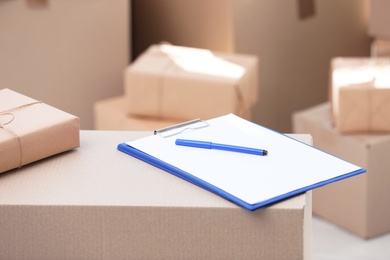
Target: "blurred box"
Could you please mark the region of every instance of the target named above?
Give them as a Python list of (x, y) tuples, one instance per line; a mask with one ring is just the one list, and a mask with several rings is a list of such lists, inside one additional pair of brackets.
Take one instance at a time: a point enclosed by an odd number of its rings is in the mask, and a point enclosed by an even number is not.
[[(119, 151), (115, 148), (119, 143), (154, 134), (151, 132), (107, 131), (81, 131), (81, 148), (70, 153), (23, 168), (16, 174), (0, 175), (0, 259), (311, 259), (311, 191), (252, 212), (244, 209), (210, 192)], [(290, 135), (304, 142), (311, 142), (310, 135)]]
[(70, 113), (80, 118), (81, 129), (93, 129), (93, 112), (92, 107), (94, 102), (103, 98), (119, 95), (123, 93), (123, 70), (129, 63), (131, 55), (131, 6), (132, 0), (80, 0), (74, 1), (52, 0), (34, 0), (0, 1), (0, 88), (7, 87), (29, 96), (38, 96), (47, 103), (57, 108)]
[(338, 57), (331, 60), (331, 73), (332, 109), (336, 127), (339, 132), (344, 133), (349, 132), (386, 131), (390, 131), (390, 103), (388, 102), (390, 98), (390, 58), (346, 58)]
[(69, 150), (79, 147), (79, 129), (80, 127), (79, 118), (36, 100), (8, 89), (0, 89), (0, 173), (11, 169), (18, 168), (41, 159)]
[(377, 57), (390, 56), (390, 40), (379, 39), (377, 38), (378, 39), (374, 39), (371, 45), (371, 56), (373, 57)]
[(358, 165), (367, 169), (367, 173), (363, 175), (358, 176), (322, 187), (313, 191), (313, 213), (363, 238), (371, 238), (385, 233), (390, 231), (390, 204), (388, 200), (390, 196), (390, 173), (389, 175), (390, 163), (389, 157), (390, 149), (390, 134), (366, 134), (342, 135), (336, 130), (332, 121), (331, 108), (329, 103), (325, 103), (314, 107), (294, 113), (293, 118), (294, 133), (303, 133), (312, 135), (315, 147)]
[(250, 120), (250, 111), (257, 101), (257, 78), (258, 60), (256, 56), (250, 55), (219, 53), (204, 49), (175, 46), (167, 44), (161, 44), (151, 46), (130, 65), (125, 71), (125, 94), (127, 98), (127, 112), (133, 115), (181, 119), (188, 120), (196, 118), (210, 118), (226, 114), (233, 113)]
[(369, 0), (370, 2), (370, 6), (369, 11), (370, 9), (369, 18), (369, 33), (371, 36), (378, 37), (386, 38), (390, 39), (390, 18), (389, 14), (390, 6), (390, 1), (388, 0)]
[(125, 96), (119, 96), (117, 97), (109, 98), (95, 102), (94, 107), (94, 118), (95, 130), (122, 130), (145, 131), (151, 131), (173, 125), (178, 124), (183, 122), (179, 120), (167, 119), (149, 117), (135, 116), (129, 115), (126, 111), (126, 104), (127, 100)]

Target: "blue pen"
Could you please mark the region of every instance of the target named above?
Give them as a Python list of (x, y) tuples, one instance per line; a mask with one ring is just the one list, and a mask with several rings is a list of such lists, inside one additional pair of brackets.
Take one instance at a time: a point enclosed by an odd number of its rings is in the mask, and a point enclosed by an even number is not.
[(177, 139), (175, 142), (176, 145), (208, 149), (215, 149), (228, 151), (235, 152), (252, 154), (264, 156), (268, 154), (267, 150), (260, 149), (254, 148), (237, 146), (224, 144), (215, 143), (204, 141), (191, 140), (181, 139)]

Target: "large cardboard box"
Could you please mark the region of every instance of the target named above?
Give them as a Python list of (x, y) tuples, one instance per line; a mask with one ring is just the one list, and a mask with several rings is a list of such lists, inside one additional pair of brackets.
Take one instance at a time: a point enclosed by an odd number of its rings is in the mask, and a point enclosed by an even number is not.
[[(81, 131), (81, 147), (58, 157), (30, 165), (10, 174), (0, 175), (0, 259), (279, 259), (311, 259), (311, 193), (309, 192), (253, 212), (244, 209), (216, 195), (121, 152), (116, 149), (118, 143), (152, 134), (151, 132), (103, 131)], [(304, 142), (311, 142), (310, 135), (291, 135)]]
[(41, 159), (69, 150), (79, 147), (80, 142), (79, 137), (80, 122), (79, 118), (39, 101), (18, 93), (9, 89), (0, 89), (0, 173), (12, 169), (17, 168)]
[(372, 36), (390, 39), (390, 18), (389, 14), (390, 6), (390, 1), (388, 0), (369, 0), (370, 5), (369, 22), (369, 34)]
[(249, 120), (251, 108), (256, 104), (258, 83), (257, 81), (258, 59), (255, 55), (234, 54), (215, 52), (204, 49), (175, 46), (168, 44), (160, 44), (151, 46), (131, 64), (125, 69), (125, 94), (128, 100), (127, 105), (127, 112), (132, 115), (180, 119), (189, 120), (196, 118), (210, 118), (219, 116), (229, 113), (234, 113)]
[(390, 40), (375, 38), (371, 44), (371, 56), (374, 57), (384, 57), (382, 56), (389, 57), (390, 55)]
[(390, 132), (390, 104), (388, 101), (390, 98), (390, 58), (382, 57), (375, 58), (373, 57), (338, 57), (331, 60), (331, 76), (332, 108), (335, 124), (338, 131), (342, 133), (352, 132), (385, 131)]
[(390, 166), (389, 156), (390, 148), (390, 134), (365, 134), (345, 135), (339, 134), (334, 125), (331, 113), (331, 108), (329, 103), (324, 103), (305, 110), (299, 111), (293, 115), (293, 124), (295, 133), (306, 133), (312, 135), (314, 142), (314, 146), (367, 169), (367, 173), (363, 175), (358, 176), (322, 187), (313, 191), (313, 214), (328, 220), (349, 231), (363, 238), (371, 238), (385, 233), (390, 231), (390, 204), (388, 199), (390, 195), (390, 176), (389, 172)]
[(0, 88), (9, 88), (29, 96), (37, 96), (52, 106), (77, 116), (81, 119), (81, 129), (93, 129), (93, 103), (98, 100), (123, 94), (123, 78), (122, 71), (129, 64), (131, 53), (131, 0), (79, 0), (75, 1), (53, 0), (30, 0), (0, 1)]
[(127, 98), (124, 96), (119, 96), (117, 97), (109, 98), (95, 102), (94, 107), (94, 122), (95, 130), (121, 130), (144, 131), (152, 131), (169, 126), (178, 124), (183, 121), (178, 120), (149, 117), (135, 116), (129, 115), (126, 111), (126, 106)]

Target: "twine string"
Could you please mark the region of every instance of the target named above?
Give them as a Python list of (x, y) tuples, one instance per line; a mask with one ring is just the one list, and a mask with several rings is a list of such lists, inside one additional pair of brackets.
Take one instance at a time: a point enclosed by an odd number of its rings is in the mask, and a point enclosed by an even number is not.
[(19, 153), (20, 155), (19, 160), (19, 164), (18, 168), (22, 167), (23, 163), (23, 159), (22, 138), (16, 133), (12, 130), (8, 128), (4, 127), (14, 121), (15, 117), (15, 116), (12, 112), (22, 109), (26, 107), (31, 106), (36, 104), (40, 104), (43, 102), (39, 101), (37, 101), (30, 103), (26, 104), (0, 112), (0, 118), (6, 116), (10, 116), (12, 117), (3, 123), (0, 120), (0, 131), (1, 129), (12, 135), (18, 141), (19, 147)]

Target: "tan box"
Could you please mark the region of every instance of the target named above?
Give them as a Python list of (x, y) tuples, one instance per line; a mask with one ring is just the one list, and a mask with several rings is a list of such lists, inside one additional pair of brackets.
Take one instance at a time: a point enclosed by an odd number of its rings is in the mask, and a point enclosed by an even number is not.
[(367, 169), (367, 173), (356, 177), (348, 179), (319, 188), (313, 191), (313, 213), (336, 224), (341, 227), (363, 238), (371, 238), (385, 233), (390, 231), (390, 205), (389, 201), (390, 193), (390, 177), (389, 173), (390, 163), (388, 154), (390, 150), (390, 134), (366, 134), (342, 135), (336, 130), (332, 121), (331, 109), (329, 103), (325, 103), (314, 107), (294, 113), (293, 118), (294, 133), (304, 133), (312, 135), (314, 142), (314, 146)]
[(151, 131), (173, 125), (178, 124), (183, 122), (179, 120), (166, 119), (137, 116), (128, 115), (126, 111), (126, 104), (127, 98), (124, 96), (119, 96), (95, 102), (94, 107), (94, 122), (96, 130), (121, 130), (144, 131)]
[(35, 161), (75, 148), (79, 147), (79, 129), (80, 127), (79, 118), (57, 109), (42, 102), (28, 97), (8, 89), (0, 89), (0, 172), (20, 167)]
[(390, 39), (390, 18), (389, 14), (390, 6), (390, 1), (388, 0), (369, 0), (370, 2), (370, 6), (369, 11), (370, 9), (369, 18), (369, 34), (372, 36), (386, 38)]
[(133, 115), (182, 119), (187, 120), (197, 118), (210, 118), (229, 113), (233, 113), (250, 120), (250, 111), (257, 101), (257, 81), (258, 59), (255, 55), (232, 54), (214, 52), (204, 49), (175, 46), (167, 44), (160, 44), (151, 46), (130, 65), (125, 71), (125, 94), (128, 99), (127, 112)]
[(331, 74), (332, 107), (336, 128), (340, 133), (370, 131), (390, 131), (390, 104), (388, 101), (390, 98), (390, 58), (344, 58), (338, 57), (331, 60)]
[(378, 39), (374, 39), (371, 45), (371, 56), (373, 57), (377, 57), (390, 56), (390, 40)]
[[(118, 151), (116, 147), (119, 143), (152, 134), (151, 132), (101, 131), (81, 131), (81, 147), (51, 160), (45, 160), (21, 169), (15, 174), (0, 175), (0, 259), (311, 259), (311, 193), (309, 192), (253, 212), (244, 209), (218, 196), (159, 169)], [(310, 135), (291, 135), (304, 142), (311, 142)]]
[(29, 96), (38, 96), (47, 103), (61, 110), (66, 111), (80, 118), (81, 129), (93, 129), (93, 102), (106, 98), (123, 94), (123, 69), (130, 63), (132, 45), (131, 14), (132, 0), (78, 0), (74, 1), (52, 0), (32, 0), (0, 1), (0, 88), (9, 88)]

